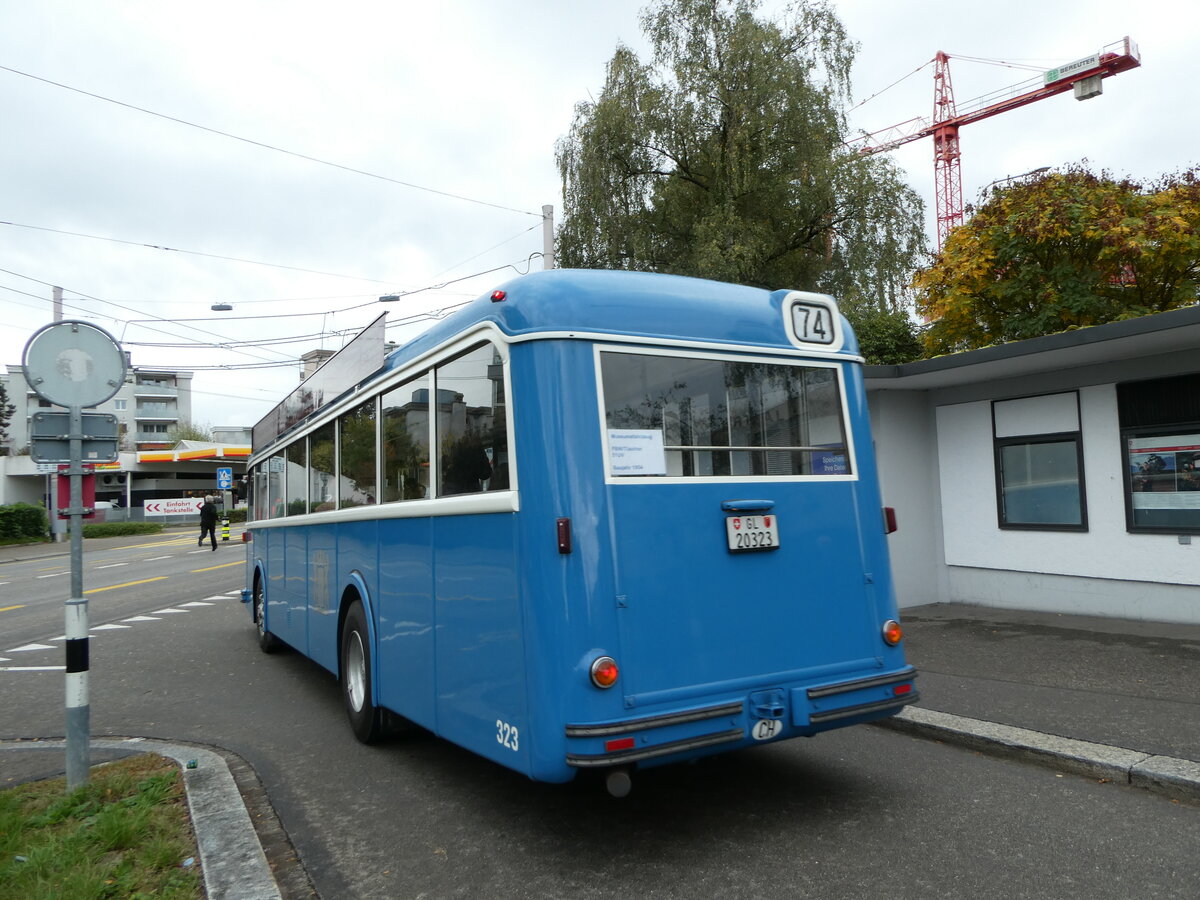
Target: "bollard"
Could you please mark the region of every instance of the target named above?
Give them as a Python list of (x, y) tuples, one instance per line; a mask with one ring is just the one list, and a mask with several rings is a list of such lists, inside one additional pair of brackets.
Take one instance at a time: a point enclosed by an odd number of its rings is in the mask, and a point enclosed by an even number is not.
[(221, 540), (225, 542), (229, 541), (230, 535), (230, 524), (228, 516), (222, 518), (222, 535)]

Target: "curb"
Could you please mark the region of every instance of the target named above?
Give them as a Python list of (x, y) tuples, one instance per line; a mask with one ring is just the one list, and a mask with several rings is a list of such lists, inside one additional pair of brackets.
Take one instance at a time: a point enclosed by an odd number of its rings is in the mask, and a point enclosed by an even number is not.
[(999, 756), (1018, 758), (1074, 773), (1131, 785), (1170, 797), (1200, 800), (1200, 763), (1193, 761), (1056, 736), (1021, 728), (909, 706), (893, 717), (875, 723), (879, 726), (925, 738), (940, 740)]
[[(90, 746), (97, 749), (155, 753), (178, 761), (183, 775), (193, 827), (198, 847), (207, 897), (211, 900), (281, 900), (281, 895), (240, 792), (226, 761), (215, 752), (196, 746), (177, 745), (150, 739), (131, 738), (122, 740), (91, 739)], [(65, 749), (67, 742), (60, 740), (29, 740), (17, 742), (0, 742), (0, 750), (30, 750)]]

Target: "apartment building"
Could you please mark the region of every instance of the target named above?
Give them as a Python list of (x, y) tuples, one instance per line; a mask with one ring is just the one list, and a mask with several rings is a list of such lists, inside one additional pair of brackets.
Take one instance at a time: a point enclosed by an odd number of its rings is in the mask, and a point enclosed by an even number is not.
[[(127, 451), (163, 450), (174, 445), (168, 436), (177, 425), (192, 422), (191, 384), (193, 372), (161, 367), (134, 366), (127, 353), (128, 366), (124, 385), (111, 399), (90, 411), (116, 415), (121, 436), (120, 449)], [(8, 455), (21, 455), (29, 450), (31, 417), (40, 410), (59, 409), (38, 396), (27, 384), (20, 365), (7, 365), (0, 379), (5, 385), (9, 400), (16, 408), (8, 426), (8, 439), (3, 446)]]

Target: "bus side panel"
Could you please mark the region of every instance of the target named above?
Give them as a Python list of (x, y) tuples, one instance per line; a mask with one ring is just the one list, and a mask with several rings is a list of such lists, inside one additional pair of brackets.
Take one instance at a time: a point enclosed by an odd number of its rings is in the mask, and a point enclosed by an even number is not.
[(381, 705), (430, 730), (437, 730), (434, 697), (433, 568), (431, 545), (431, 518), (383, 520), (379, 523), (378, 568), (375, 603), (377, 644), (378, 700)]
[(518, 601), (514, 515), (508, 514), (435, 517), (432, 523), (434, 554), (436, 646), (437, 733), (504, 766), (527, 772), (529, 723), (525, 699), (525, 679), (521, 609)]
[(333, 528), (313, 528), (309, 541), (310, 591), (308, 598), (308, 656), (335, 674), (338, 670), (338, 629), (340, 602), (346, 588), (352, 584), (351, 576), (353, 572), (375, 571), (377, 523), (373, 522), (341, 523)]
[[(265, 541), (267, 621), (270, 631), (294, 648), (304, 652), (306, 645), (304, 617), (298, 610), (305, 604), (307, 569), (304, 546), (305, 538), (301, 530), (273, 528), (258, 531), (255, 541)], [(294, 549), (298, 543), (300, 547), (299, 553)]]

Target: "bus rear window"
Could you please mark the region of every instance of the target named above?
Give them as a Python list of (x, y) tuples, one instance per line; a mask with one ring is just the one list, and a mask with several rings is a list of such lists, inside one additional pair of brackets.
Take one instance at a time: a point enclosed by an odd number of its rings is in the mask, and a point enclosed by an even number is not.
[(608, 433), (610, 475), (621, 477), (726, 477), (825, 476), (853, 474), (843, 421), (840, 383), (836, 367), (634, 353), (601, 352), (600, 359), (605, 417)]

